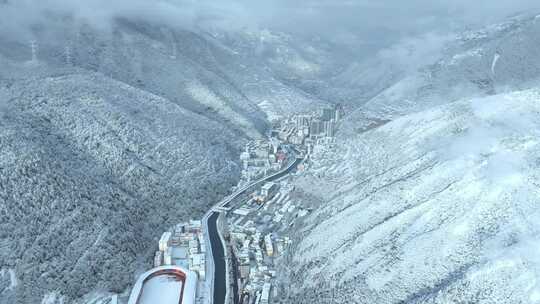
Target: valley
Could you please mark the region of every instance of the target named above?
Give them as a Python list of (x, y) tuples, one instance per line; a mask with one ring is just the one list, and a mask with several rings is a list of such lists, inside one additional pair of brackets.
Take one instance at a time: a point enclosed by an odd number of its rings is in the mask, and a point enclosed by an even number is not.
[(209, 304), (319, 304), (416, 303), (532, 304), (540, 302), (539, 220), (539, 164), (540, 104), (539, 9), (527, 0), (470, 3), (466, 1), (410, 2), (314, 1), (262, 3), (191, 1), (68, 2), (63, 0), (27, 1), (0, 0), (0, 304), (140, 304), (173, 302)]

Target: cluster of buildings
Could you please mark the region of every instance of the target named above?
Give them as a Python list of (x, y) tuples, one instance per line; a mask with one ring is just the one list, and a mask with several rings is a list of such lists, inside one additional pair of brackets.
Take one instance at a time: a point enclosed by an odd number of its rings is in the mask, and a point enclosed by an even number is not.
[(240, 156), (243, 166), (243, 176), (248, 180), (252, 180), (263, 176), (271, 172), (280, 170), (287, 161), (287, 153), (280, 141), (276, 138), (272, 138), (268, 141), (260, 140), (247, 143), (245, 150)]
[(304, 145), (308, 146), (329, 140), (335, 136), (336, 132), (336, 125), (340, 120), (343, 115), (343, 109), (341, 105), (336, 105), (334, 106), (321, 108), (316, 113), (310, 114), (293, 115), (280, 124), (275, 132), (280, 140), (297, 145)]
[(265, 233), (258, 229), (253, 221), (248, 220), (244, 223), (230, 226), (230, 243), (233, 254), (237, 261), (238, 283), (240, 294), (239, 302), (243, 304), (248, 303), (263, 304), (270, 303), (270, 299), (276, 296), (277, 289), (272, 289), (273, 284), (276, 274), (274, 267), (274, 258), (281, 256), (284, 253), (286, 246), (291, 243), (289, 238), (280, 238), (272, 233)]
[(324, 107), (313, 113), (309, 114), (296, 114), (291, 116), (280, 122), (275, 123), (268, 139), (249, 142), (246, 146), (245, 150), (240, 156), (243, 167), (242, 175), (245, 180), (250, 181), (264, 176), (281, 169), (287, 162), (287, 157), (289, 154), (290, 145), (294, 145), (298, 148), (310, 154), (317, 145), (327, 144), (331, 144), (336, 134), (337, 123), (340, 121), (344, 114), (343, 107), (338, 105)]
[[(232, 279), (238, 287), (236, 304), (266, 304), (278, 299), (281, 286), (276, 279), (278, 262), (292, 241), (287, 235), (297, 219), (306, 216), (311, 210), (298, 206), (290, 199), (289, 195), (293, 188), (285, 179), (278, 182), (267, 182), (241, 204), (223, 210), (226, 214), (225, 238), (232, 265), (233, 274)], [(162, 234), (154, 258), (154, 268), (141, 276), (132, 291), (129, 304), (139, 304), (154, 303), (155, 299), (170, 298), (170, 303), (205, 303), (205, 296), (200, 293), (206, 286), (206, 263), (207, 253), (201, 221), (193, 220), (188, 222), (178, 224)], [(314, 151), (331, 147), (336, 131), (336, 125), (343, 114), (343, 109), (339, 106), (321, 108), (317, 113), (291, 116), (276, 126), (268, 140), (261, 140), (248, 143), (245, 150), (240, 156), (243, 166), (242, 179), (249, 181), (263, 177), (280, 170), (287, 164), (288, 156), (295, 150), (307, 150), (308, 157)], [(297, 170), (302, 172), (305, 164), (299, 164)]]
[(251, 303), (260, 304), (272, 303), (279, 295), (279, 289), (276, 278), (277, 272), (276, 264), (291, 243), (290, 239), (282, 229), (286, 227), (296, 218), (306, 215), (307, 211), (294, 205), (289, 198), (289, 194), (294, 188), (284, 180), (279, 183), (270, 182), (263, 185), (256, 195), (230, 211), (227, 216), (228, 237), (230, 249), (235, 260), (239, 292), (239, 304)]
[[(281, 286), (276, 279), (278, 262), (292, 241), (287, 235), (297, 219), (307, 215), (310, 210), (298, 206), (290, 199), (289, 195), (293, 188), (285, 179), (278, 182), (267, 182), (240, 204), (227, 209), (225, 238), (232, 265), (232, 280), (238, 288), (236, 303), (245, 304), (266, 304), (278, 299)], [(193, 220), (188, 222), (178, 224), (162, 234), (154, 258), (154, 268), (140, 277), (130, 296), (130, 304), (140, 304), (153, 303), (157, 299), (170, 298), (170, 303), (203, 303), (205, 298), (200, 292), (205, 289), (206, 279), (206, 263), (207, 253), (201, 221)], [(321, 108), (317, 113), (291, 116), (273, 130), (268, 140), (259, 140), (248, 143), (241, 157), (243, 168), (242, 176), (245, 181), (255, 180), (280, 170), (287, 164), (289, 155), (295, 150), (307, 150), (308, 155), (320, 148), (332, 146), (323, 143), (332, 143), (336, 132), (336, 124), (344, 113), (340, 106)], [(297, 169), (302, 172), (304, 164), (300, 164)]]
[(193, 220), (188, 222), (178, 224), (162, 234), (158, 244), (158, 250), (154, 254), (153, 268), (141, 275), (133, 287), (129, 297), (128, 304), (151, 304), (155, 303), (168, 304), (179, 303), (192, 304), (201, 303), (204, 282), (206, 269), (206, 251), (202, 229), (202, 222)]
[(159, 250), (155, 252), (154, 261), (154, 267), (174, 265), (195, 272), (201, 281), (205, 280), (206, 274), (206, 251), (202, 228), (202, 223), (198, 220), (193, 220), (186, 223), (179, 223), (170, 230), (163, 233), (159, 241)]

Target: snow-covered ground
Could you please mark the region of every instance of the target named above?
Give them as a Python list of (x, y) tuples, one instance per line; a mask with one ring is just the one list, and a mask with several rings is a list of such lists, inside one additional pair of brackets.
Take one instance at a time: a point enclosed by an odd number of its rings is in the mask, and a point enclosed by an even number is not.
[(540, 151), (540, 88), (525, 91), (457, 102), (402, 117), (383, 126), (352, 138), (342, 138), (335, 159), (314, 166), (314, 174), (299, 184), (319, 184), (308, 189), (326, 201), (311, 215), (303, 231), (297, 237), (299, 242), (290, 263), (293, 303), (356, 303), (538, 303), (540, 299), (540, 242), (538, 236), (540, 229), (540, 196), (538, 158)]
[(41, 302), (41, 304), (64, 304), (64, 299), (61, 295), (60, 297), (56, 292), (51, 292), (46, 294), (45, 294)]
[(9, 282), (8, 286), (5, 287), (6, 290), (13, 290), (18, 285), (18, 281), (15, 270), (10, 268), (6, 269), (1, 269), (0, 272), (0, 278), (5, 279), (5, 278), (9, 278)]

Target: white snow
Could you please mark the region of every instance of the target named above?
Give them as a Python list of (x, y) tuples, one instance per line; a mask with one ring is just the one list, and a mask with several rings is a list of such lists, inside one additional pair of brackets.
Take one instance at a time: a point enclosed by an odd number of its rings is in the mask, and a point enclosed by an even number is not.
[(535, 290), (531, 293), (530, 298), (531, 302), (535, 303), (539, 303), (540, 301), (540, 290)]
[(454, 55), (448, 63), (448, 65), (455, 65), (459, 63), (465, 59), (471, 57), (478, 57), (482, 56), (483, 52), (483, 48), (475, 48), (459, 54)]
[(495, 74), (495, 69), (499, 59), (500, 59), (500, 55), (497, 51), (497, 53), (495, 53), (493, 59), (491, 67), (492, 74)]
[[(489, 303), (525, 303), (537, 301), (540, 284), (530, 284), (540, 280), (540, 242), (536, 236), (540, 228), (540, 188), (536, 185), (540, 174), (537, 168), (540, 151), (540, 88), (526, 91), (458, 102), (405, 116), (376, 129), (338, 142), (337, 156), (315, 164), (310, 171), (332, 176), (332, 183), (313, 175), (304, 178), (300, 185), (314, 185), (309, 190), (328, 200), (305, 219), (315, 222), (312, 230), (301, 239), (292, 264), (302, 270), (299, 280), (305, 288), (321, 288), (316, 277), (336, 275), (341, 282), (356, 284), (350, 297), (362, 303), (393, 303), (406, 302), (419, 293), (433, 300), (429, 303), (474, 302), (475, 293), (489, 290)], [(448, 278), (448, 285), (436, 286)]]
[(15, 271), (14, 269), (8, 269), (8, 271), (10, 278), (10, 284), (9, 289), (14, 289), (18, 284), (18, 282)]
[(237, 124), (245, 130), (247, 134), (256, 137), (256, 130), (254, 126), (244, 117), (232, 109), (228, 101), (225, 100), (206, 86), (196, 81), (189, 84), (186, 89), (189, 94), (197, 101), (213, 110), (220, 114), (224, 117)]
[(316, 74), (320, 73), (321, 69), (321, 68), (318, 64), (311, 62), (308, 61), (300, 57), (296, 57), (286, 62), (287, 66), (293, 70), (297, 74), (313, 76), (315, 74)]
[(283, 118), (284, 114), (284, 111), (278, 107), (279, 106), (265, 99), (258, 104), (258, 106), (261, 110), (265, 112), (267, 116), (269, 121), (279, 120)]
[(55, 292), (50, 292), (46, 294), (45, 294), (41, 302), (41, 304), (63, 304), (64, 302), (64, 297), (63, 297), (59, 295)]
[(118, 304), (118, 298), (119, 298), (118, 294), (113, 294), (106, 292), (95, 291), (86, 295), (82, 298), (81, 303), (88, 304)]
[(6, 269), (1, 269), (0, 272), (0, 277), (10, 276), (9, 277), (10, 281), (10, 285), (8, 286), (8, 290), (13, 290), (18, 285), (18, 281), (15, 270), (10, 268)]

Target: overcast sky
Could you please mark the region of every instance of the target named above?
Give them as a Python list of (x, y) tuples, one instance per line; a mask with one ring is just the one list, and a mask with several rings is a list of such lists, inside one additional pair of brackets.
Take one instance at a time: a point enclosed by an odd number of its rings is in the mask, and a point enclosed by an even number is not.
[(540, 6), (538, 0), (68, 0), (67, 0), (0, 0), (0, 32), (4, 34), (22, 31), (37, 24), (51, 24), (51, 13), (75, 16), (77, 20), (104, 27), (115, 17), (126, 17), (160, 21), (176, 26), (183, 27), (205, 24), (233, 30), (244, 27), (267, 28), (301, 33), (327, 35), (353, 35), (365, 40), (376, 39), (398, 40), (403, 37), (436, 31), (447, 31), (465, 26), (476, 26), (494, 22), (504, 17), (520, 12), (532, 11)]

